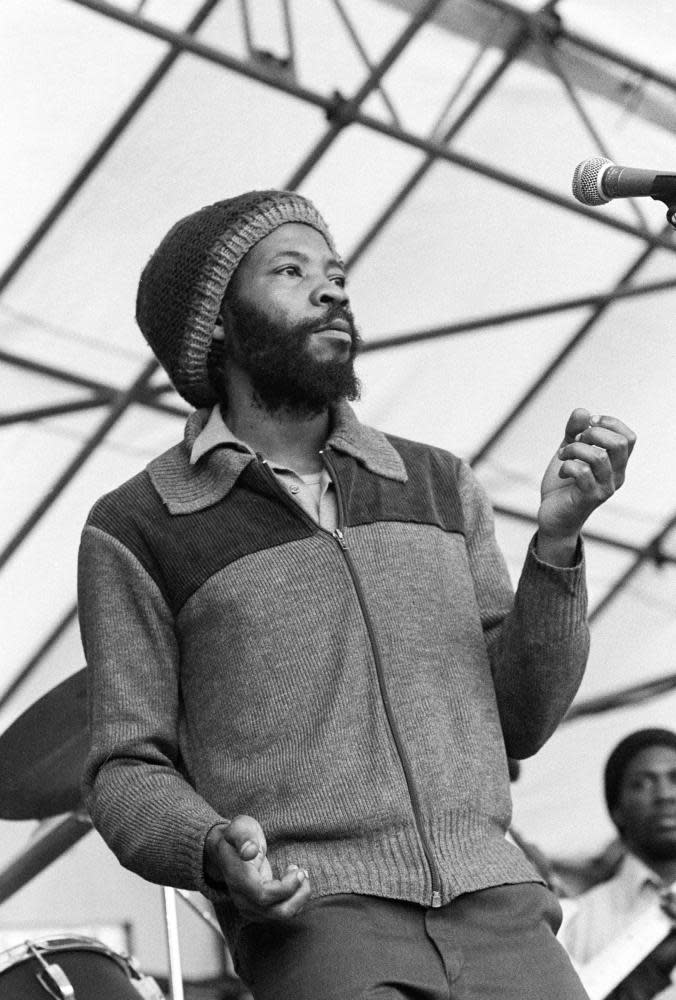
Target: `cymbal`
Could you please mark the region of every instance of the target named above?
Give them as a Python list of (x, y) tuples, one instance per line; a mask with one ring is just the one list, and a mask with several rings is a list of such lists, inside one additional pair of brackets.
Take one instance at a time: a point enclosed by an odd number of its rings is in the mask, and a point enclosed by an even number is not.
[(50, 690), (18, 717), (0, 737), (0, 818), (13, 820), (42, 819), (78, 809), (81, 805), (81, 776), (89, 744), (87, 720), (86, 668), (83, 668)]

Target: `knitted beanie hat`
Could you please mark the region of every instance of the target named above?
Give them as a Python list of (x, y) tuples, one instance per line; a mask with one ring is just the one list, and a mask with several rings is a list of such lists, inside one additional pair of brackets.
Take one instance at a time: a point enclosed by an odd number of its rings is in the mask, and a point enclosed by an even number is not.
[(216, 322), (226, 288), (240, 261), (255, 244), (285, 223), (303, 223), (311, 226), (321, 233), (335, 255), (335, 247), (326, 223), (310, 201), (294, 192), (268, 190), (248, 192), (203, 208), (177, 222), (164, 238), (147, 263), (141, 275), (136, 302), (136, 319), (143, 334), (177, 390), (192, 406), (199, 407), (214, 405), (218, 398), (208, 379), (207, 364)]
[(639, 752), (648, 747), (657, 746), (668, 746), (676, 749), (676, 732), (667, 729), (655, 728), (648, 728), (634, 732), (622, 740), (615, 748), (608, 759), (605, 769), (604, 778), (605, 797), (609, 812), (613, 812), (618, 803), (625, 771), (628, 765)]

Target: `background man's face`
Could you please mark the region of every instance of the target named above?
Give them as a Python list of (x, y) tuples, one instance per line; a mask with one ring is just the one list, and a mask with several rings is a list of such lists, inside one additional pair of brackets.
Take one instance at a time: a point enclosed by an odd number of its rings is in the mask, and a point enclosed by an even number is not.
[(658, 859), (676, 858), (676, 748), (656, 745), (640, 751), (627, 765), (623, 777), (618, 805), (613, 812), (613, 817), (626, 844), (642, 857)]

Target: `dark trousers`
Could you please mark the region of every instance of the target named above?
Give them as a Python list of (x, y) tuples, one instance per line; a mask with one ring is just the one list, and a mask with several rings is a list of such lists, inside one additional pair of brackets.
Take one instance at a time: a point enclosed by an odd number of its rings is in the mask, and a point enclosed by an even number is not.
[(414, 904), (359, 895), (337, 895), (314, 900), (291, 923), (273, 925), (251, 924), (242, 931), (237, 950), (237, 969), (257, 1000), (587, 1000), (587, 995), (555, 935), (561, 920), (561, 908), (551, 892), (535, 882), (497, 887), (461, 896), (441, 909), (425, 909)]

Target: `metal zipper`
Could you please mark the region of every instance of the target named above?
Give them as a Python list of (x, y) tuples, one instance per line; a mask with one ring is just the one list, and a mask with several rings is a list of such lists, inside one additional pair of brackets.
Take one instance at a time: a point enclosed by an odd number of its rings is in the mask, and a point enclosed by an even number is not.
[(341, 525), (344, 526), (344, 508), (335, 470), (325, 450), (321, 450), (320, 454), (330, 474), (335, 488), (338, 512), (338, 525), (332, 533), (342, 552), (352, 580), (369, 638), (373, 654), (380, 693), (389, 727), (402, 767), (418, 834), (429, 869), (432, 888), (431, 905), (435, 909), (442, 905), (440, 887), (441, 882), (430, 842), (421, 822), (421, 806), (408, 755), (403, 746), (398, 726), (385, 683), (383, 666), (370, 615), (357, 570), (350, 553)]
[(341, 550), (349, 572), (366, 627), (374, 658), (379, 688), (391, 734), (399, 757), (411, 803), (416, 828), (429, 869), (432, 888), (431, 906), (438, 909), (442, 905), (440, 887), (441, 882), (428, 837), (420, 821), (421, 807), (408, 756), (404, 749), (385, 684), (381, 659), (370, 616), (357, 571), (348, 548), (347, 542), (340, 525), (344, 525), (344, 505), (335, 471), (325, 449), (319, 453), (331, 476), (336, 493), (338, 525), (332, 532), (323, 528), (306, 513), (300, 505), (287, 496), (265, 458), (257, 454), (258, 462), (268, 480), (283, 503), (315, 531), (332, 536)]

